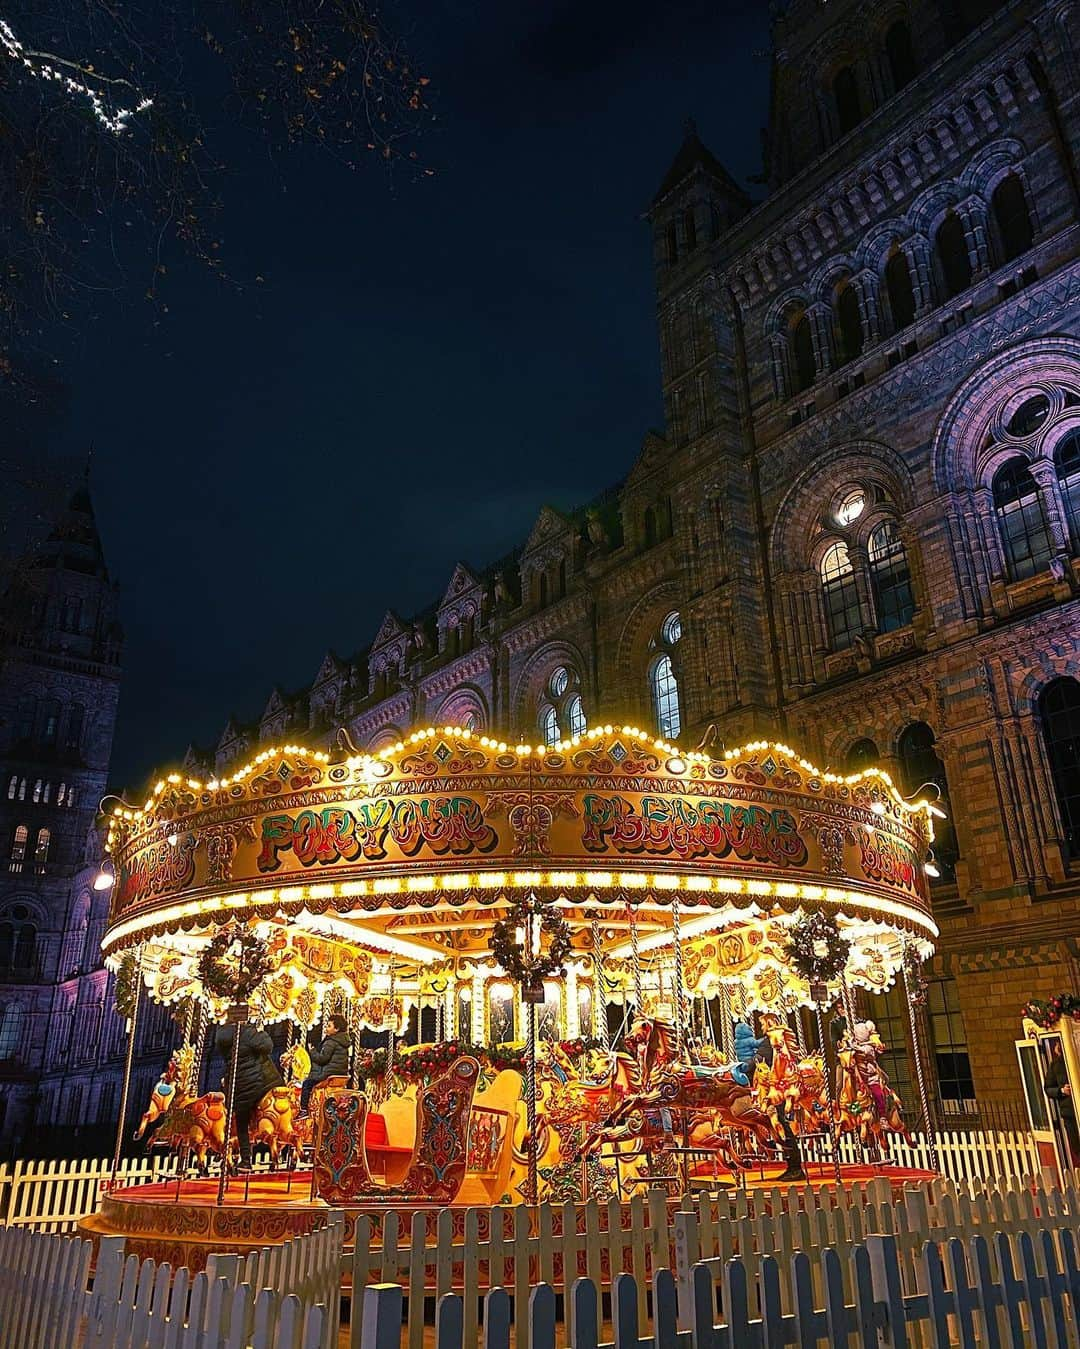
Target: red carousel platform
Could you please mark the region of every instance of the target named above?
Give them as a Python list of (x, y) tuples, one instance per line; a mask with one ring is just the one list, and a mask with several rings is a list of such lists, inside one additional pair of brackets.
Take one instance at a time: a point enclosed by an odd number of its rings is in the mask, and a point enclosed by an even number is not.
[[(103, 1196), (100, 1210), (78, 1224), (84, 1236), (123, 1235), (129, 1253), (201, 1271), (211, 1253), (245, 1253), (307, 1233), (322, 1225), (331, 1206), (311, 1196), (311, 1172), (259, 1172), (230, 1181), (223, 1204), (217, 1205), (217, 1179), (166, 1181), (119, 1188)], [(388, 1217), (396, 1218), (399, 1244), (407, 1245), (414, 1214), (426, 1215), (428, 1244), (436, 1242), (438, 1215), (447, 1209), (454, 1215), (453, 1234), (456, 1241), (464, 1240), (465, 1213), (473, 1207), (479, 1211), (478, 1239), (488, 1240), (492, 1213), (513, 1211), (463, 1202), (445, 1205), (375, 1201), (345, 1206), (345, 1248), (353, 1248), (356, 1222), (362, 1216), (370, 1220), (372, 1244), (382, 1245)], [(818, 1194), (836, 1190), (832, 1164), (807, 1163), (805, 1182), (779, 1182), (780, 1164), (745, 1175), (742, 1184), (751, 1195), (808, 1188)], [(907, 1167), (849, 1164), (840, 1168), (844, 1188), (887, 1179), (894, 1191), (938, 1179), (934, 1172)], [(692, 1179), (700, 1189), (735, 1188), (733, 1182), (716, 1181), (703, 1171)], [(562, 1237), (563, 1205), (552, 1206), (553, 1238)], [(605, 1233), (610, 1213), (606, 1204), (599, 1205), (599, 1230)], [(630, 1222), (630, 1205), (621, 1205), (624, 1227)], [(536, 1207), (528, 1206), (531, 1227), (536, 1223)], [(669, 1211), (677, 1208), (677, 1199), (668, 1198)], [(583, 1227), (585, 1204), (577, 1209)]]

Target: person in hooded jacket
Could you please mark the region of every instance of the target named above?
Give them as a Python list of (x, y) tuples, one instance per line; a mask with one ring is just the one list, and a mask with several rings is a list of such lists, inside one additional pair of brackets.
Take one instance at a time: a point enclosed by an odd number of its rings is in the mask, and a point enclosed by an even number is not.
[[(251, 1169), (250, 1120), (260, 1099), (272, 1088), (283, 1085), (283, 1078), (272, 1056), (273, 1043), (269, 1034), (248, 1022), (239, 1027), (239, 1037), (234, 1114), (242, 1168)], [(216, 1048), (225, 1060), (225, 1089), (228, 1094), (235, 1026), (223, 1025), (218, 1028), (215, 1036)]]
[(301, 1088), (301, 1110), (307, 1112), (312, 1090), (319, 1083), (330, 1077), (337, 1076), (348, 1077), (349, 1070), (351, 1042), (345, 1018), (339, 1014), (332, 1014), (327, 1020), (329, 1031), (319, 1047), (310, 1050), (312, 1068)]

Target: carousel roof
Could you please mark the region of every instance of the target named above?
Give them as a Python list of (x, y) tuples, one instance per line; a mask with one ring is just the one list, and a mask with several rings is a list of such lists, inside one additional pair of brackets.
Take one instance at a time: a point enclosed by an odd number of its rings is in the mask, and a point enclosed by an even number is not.
[(143, 942), (188, 951), (226, 923), (249, 919), (295, 929), (418, 969), (488, 957), (492, 923), (522, 894), (540, 892), (563, 910), (582, 954), (593, 951), (599, 922), (604, 956), (616, 963), (629, 954), (631, 931), (645, 953), (670, 946), (675, 912), (693, 959), (735, 970), (766, 965), (792, 915), (812, 909), (834, 914), (861, 955), (859, 982), (884, 987), (896, 973), (905, 940), (928, 954), (936, 934), (924, 871), (936, 808), (928, 801), (907, 801), (877, 768), (845, 777), (820, 771), (787, 746), (761, 741), (716, 757), (680, 749), (633, 727), (608, 725), (550, 746), (514, 745), (458, 727), (428, 728), (383, 751), (342, 759), (294, 745), (267, 749), (229, 777), (204, 782), (174, 773), (158, 782), (141, 808), (119, 805), (110, 814), (107, 846), (117, 873), (104, 949), (111, 956)]

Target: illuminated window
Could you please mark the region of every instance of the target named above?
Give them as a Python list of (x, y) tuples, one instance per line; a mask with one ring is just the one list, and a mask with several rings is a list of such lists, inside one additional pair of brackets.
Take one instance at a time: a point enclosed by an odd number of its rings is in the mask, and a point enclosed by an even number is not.
[(568, 734), (572, 736), (584, 734), (587, 729), (587, 721), (582, 700), (579, 695), (573, 695), (566, 705), (566, 715)]
[(849, 648), (863, 626), (855, 578), (846, 545), (838, 540), (829, 545), (819, 566), (830, 644), (837, 651)]
[(569, 684), (569, 673), (565, 667), (558, 667), (553, 673), (549, 681), (549, 688), (553, 697), (560, 698), (566, 691)]
[(882, 632), (892, 631), (910, 624), (914, 611), (914, 603), (906, 551), (894, 521), (884, 521), (871, 532), (868, 543), (871, 584), (874, 596), (878, 628)]
[(60, 705), (58, 701), (51, 699), (45, 701), (42, 705), (42, 724), (41, 741), (44, 746), (49, 747), (56, 745), (58, 735), (60, 719)]
[(558, 742), (560, 738), (559, 728), (556, 710), (551, 704), (542, 707), (540, 719), (540, 728), (545, 744), (551, 746)]
[(1072, 678), (1063, 677), (1054, 680), (1043, 689), (1039, 698), (1039, 709), (1045, 746), (1067, 854), (1071, 859), (1080, 856), (1080, 682)]
[(662, 638), (668, 645), (673, 646), (681, 640), (682, 632), (681, 618), (679, 612), (672, 612), (665, 620), (662, 626)]
[(9, 800), (14, 800), (16, 796), (18, 784), (18, 775), (13, 775), (10, 780), (7, 794)]
[(1058, 476), (1059, 487), (1066, 515), (1073, 549), (1080, 553), (1080, 431), (1074, 430), (1064, 437), (1055, 450), (1054, 461)]
[(865, 494), (862, 489), (853, 489), (844, 496), (837, 507), (835, 515), (837, 523), (843, 526), (849, 525), (861, 516), (865, 508)]
[(678, 686), (670, 656), (665, 653), (654, 662), (652, 674), (653, 699), (658, 731), (661, 736), (668, 739), (676, 739), (680, 733), (681, 725)]
[(34, 861), (37, 873), (44, 873), (48, 856), (51, 835), (49, 828), (41, 828), (38, 833), (35, 848)]
[(1054, 552), (1037, 485), (1024, 460), (1018, 456), (1005, 464), (996, 474), (993, 481), (993, 499), (1010, 579), (1021, 580), (1036, 575), (1047, 567)]
[(21, 824), (16, 827), (13, 835), (9, 866), (9, 870), (17, 872), (22, 870), (26, 855), (28, 845), (29, 831), (25, 824)]
[(32, 798), (35, 803), (39, 803), (41, 801), (42, 789), (43, 784), (41, 779), (37, 779), (33, 791)]

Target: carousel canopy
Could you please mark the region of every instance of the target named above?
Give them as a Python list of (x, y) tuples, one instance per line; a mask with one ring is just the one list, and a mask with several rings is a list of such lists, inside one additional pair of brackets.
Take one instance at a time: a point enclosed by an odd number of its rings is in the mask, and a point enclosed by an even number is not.
[(851, 947), (848, 978), (878, 990), (893, 981), (907, 945), (928, 956), (936, 935), (924, 870), (936, 808), (927, 801), (906, 802), (879, 769), (844, 777), (821, 772), (786, 746), (761, 742), (716, 758), (660, 742), (635, 728), (606, 726), (549, 747), (513, 745), (457, 727), (428, 728), (377, 754), (343, 759), (293, 745), (265, 750), (232, 776), (203, 783), (173, 773), (156, 784), (142, 808), (119, 806), (110, 813), (107, 846), (117, 873), (104, 949), (111, 959), (138, 945), (179, 997), (192, 990), (196, 954), (223, 925), (249, 921), (270, 932), (297, 997), (309, 986), (336, 985), (348, 996), (362, 996), (371, 968), (387, 961), (421, 979), (490, 959), (491, 926), (514, 901), (534, 893), (561, 909), (583, 961), (599, 954), (614, 971), (630, 956), (632, 939), (646, 955), (671, 947), (674, 928), (685, 947), (687, 987), (706, 996), (721, 982), (753, 982), (758, 1003), (806, 1000), (783, 956), (784, 932), (801, 912), (823, 912), (834, 918)]

